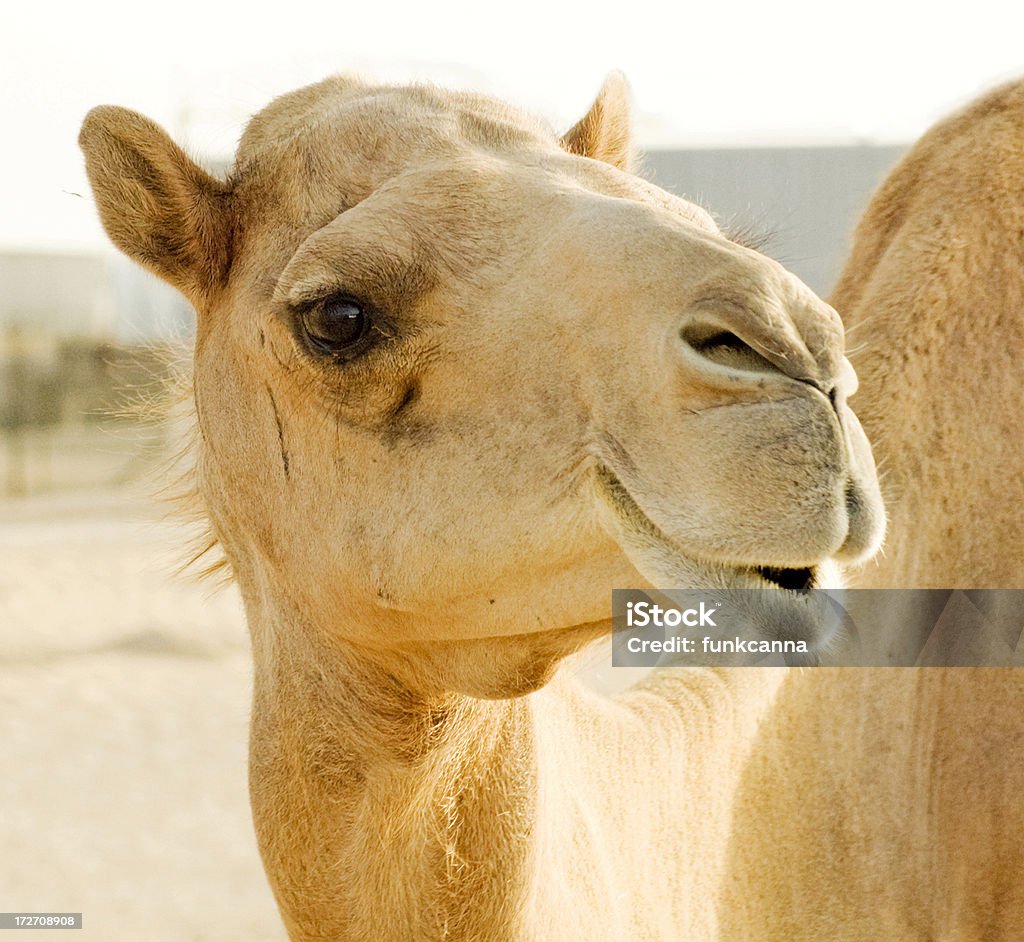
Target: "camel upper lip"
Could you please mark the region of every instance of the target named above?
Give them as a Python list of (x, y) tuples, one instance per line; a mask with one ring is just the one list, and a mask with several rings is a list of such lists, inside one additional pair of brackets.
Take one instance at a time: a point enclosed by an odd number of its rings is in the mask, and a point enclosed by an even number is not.
[[(818, 578), (817, 566), (791, 568), (775, 566), (770, 564), (727, 564), (705, 560), (694, 560), (705, 565), (741, 574), (755, 581), (754, 587), (770, 587), (786, 593), (805, 595), (816, 587)], [(620, 479), (606, 463), (600, 462), (597, 466), (597, 476), (599, 483), (622, 518), (632, 526), (660, 542), (672, 547), (683, 556), (687, 555), (639, 506)]]

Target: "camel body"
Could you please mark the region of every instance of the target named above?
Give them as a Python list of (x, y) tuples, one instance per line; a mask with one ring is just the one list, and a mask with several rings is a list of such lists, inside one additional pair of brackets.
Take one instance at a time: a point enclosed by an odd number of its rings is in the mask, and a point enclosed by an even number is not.
[(1024, 473), (1024, 442), (1019, 423), (1024, 407), (1020, 368), (1024, 337), (1024, 203), (1020, 183), (1024, 167), (1024, 83), (1016, 82), (995, 90), (932, 128), (905, 156), (877, 192), (856, 231), (852, 252), (831, 298), (851, 333), (851, 357), (862, 383), (855, 402), (884, 474), (889, 530), (885, 551), (852, 576), (857, 587), (1024, 588)]
[[(723, 938), (875, 940), (1012, 940), (1024, 924), (1024, 763), (1024, 674), (1014, 667), (822, 670), (789, 679), (770, 712), (736, 797), (737, 813), (730, 867), (735, 882), (723, 906)], [(848, 578), (860, 588), (1020, 588), (1024, 583), (1024, 439), (1018, 428), (1024, 405), (1020, 371), (1024, 337), (1024, 82), (992, 91), (928, 132), (906, 155), (876, 193), (856, 232), (852, 252), (831, 299), (849, 329), (860, 386), (854, 400), (882, 471), (889, 523), (885, 550)]]

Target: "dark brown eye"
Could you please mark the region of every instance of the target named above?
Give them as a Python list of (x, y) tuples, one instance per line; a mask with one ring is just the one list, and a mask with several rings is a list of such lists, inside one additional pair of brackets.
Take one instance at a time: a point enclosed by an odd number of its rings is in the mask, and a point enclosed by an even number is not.
[(330, 297), (315, 304), (302, 314), (303, 327), (308, 338), (315, 347), (328, 354), (337, 354), (347, 351), (363, 339), (369, 326), (369, 317), (361, 304), (349, 298), (341, 297)]

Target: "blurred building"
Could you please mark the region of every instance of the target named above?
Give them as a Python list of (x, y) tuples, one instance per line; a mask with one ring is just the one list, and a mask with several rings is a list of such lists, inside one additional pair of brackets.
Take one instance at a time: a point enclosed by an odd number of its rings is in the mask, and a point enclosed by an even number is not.
[(173, 290), (123, 257), (109, 253), (98, 254), (9, 251), (0, 251), (0, 336), (15, 328), (22, 337), (41, 336), (85, 338), (123, 344), (146, 342), (180, 335), (190, 330), (191, 316), (187, 303)]
[(5, 469), (10, 494), (29, 491), (31, 459), (22, 436), (27, 432), (54, 429), (67, 423), (100, 422), (121, 412), (136, 390), (140, 399), (167, 375), (167, 355), (161, 352), (166, 341), (189, 335), (193, 319), (188, 305), (178, 294), (125, 258), (115, 255), (10, 251), (0, 251), (0, 436), (0, 470)]

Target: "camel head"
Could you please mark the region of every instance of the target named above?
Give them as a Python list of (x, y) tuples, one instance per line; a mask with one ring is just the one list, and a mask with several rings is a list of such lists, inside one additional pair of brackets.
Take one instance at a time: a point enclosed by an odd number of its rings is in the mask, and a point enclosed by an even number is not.
[(250, 121), (226, 183), (203, 172), (152, 121), (122, 108), (98, 107), (85, 120), (80, 139), (102, 220), (119, 248), (185, 293), (198, 311), (193, 383), (200, 439), (197, 472), (207, 512), (243, 590), (251, 620), (261, 612), (283, 632), (281, 606), (317, 637), (353, 647), (422, 681), (484, 695), (519, 693), (544, 682), (558, 657), (607, 628), (613, 586), (771, 588), (771, 619), (799, 622), (803, 593), (831, 560), (852, 561), (874, 552), (884, 519), (870, 449), (846, 400), (856, 388), (838, 315), (777, 263), (725, 237), (708, 214), (632, 174), (625, 87), (612, 76), (586, 116), (560, 139), (540, 123), (492, 99), (425, 87), (378, 87), (337, 76), (278, 99)]

